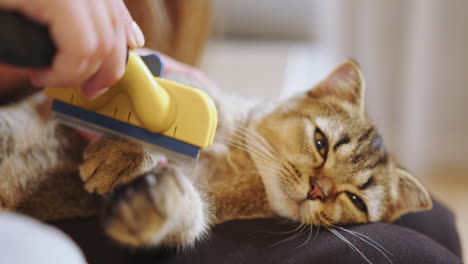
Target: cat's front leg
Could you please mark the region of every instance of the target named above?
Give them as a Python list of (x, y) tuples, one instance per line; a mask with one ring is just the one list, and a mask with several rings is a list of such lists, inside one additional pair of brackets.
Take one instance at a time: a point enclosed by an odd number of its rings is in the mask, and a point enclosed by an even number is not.
[(191, 181), (175, 168), (159, 168), (137, 178), (133, 183), (119, 187), (110, 197), (104, 211), (104, 226), (107, 233), (116, 240), (126, 245), (138, 247), (159, 245), (180, 246), (190, 245), (205, 234), (209, 226), (209, 214), (206, 203), (202, 199), (199, 191), (195, 189)]
[(84, 153), (84, 161), (80, 166), (80, 173), (81, 177), (85, 183), (86, 190), (100, 194), (106, 194), (112, 191), (115, 187), (132, 181), (136, 176), (152, 169), (165, 160), (164, 156), (158, 153), (148, 152), (138, 145), (127, 141), (114, 139), (107, 139), (103, 138), (87, 147)]

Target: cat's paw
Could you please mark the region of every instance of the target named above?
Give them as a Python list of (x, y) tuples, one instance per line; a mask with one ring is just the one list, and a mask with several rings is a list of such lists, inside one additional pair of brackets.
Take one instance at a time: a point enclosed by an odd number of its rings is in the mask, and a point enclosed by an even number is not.
[(102, 194), (106, 194), (113, 190), (115, 187), (129, 182), (144, 170), (148, 170), (157, 165), (159, 160), (163, 159), (163, 155), (152, 154), (148, 154), (139, 146), (128, 141), (109, 139), (102, 139), (86, 148), (84, 155), (84, 161), (80, 166), (80, 175), (85, 184), (86, 191)]
[(113, 238), (121, 243), (131, 246), (142, 246), (157, 245), (171, 233), (183, 216), (184, 203), (190, 200), (189, 191), (185, 188), (186, 184), (181, 176), (176, 174), (173, 169), (163, 168), (154, 171), (141, 176), (136, 179), (130, 184), (117, 188), (115, 192), (111, 194), (105, 208), (103, 216), (105, 231)]

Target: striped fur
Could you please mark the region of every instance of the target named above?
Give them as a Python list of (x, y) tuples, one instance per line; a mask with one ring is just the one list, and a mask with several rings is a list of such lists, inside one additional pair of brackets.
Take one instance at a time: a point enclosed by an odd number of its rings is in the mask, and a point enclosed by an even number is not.
[[(79, 170), (84, 184), (72, 184), (68, 181), (56, 182), (43, 190), (62, 190), (61, 197), (51, 196), (50, 205), (61, 201), (87, 201), (86, 206), (92, 205), (89, 193), (106, 196), (107, 200), (103, 217), (107, 233), (121, 243), (137, 247), (163, 244), (172, 246), (191, 245), (198, 239), (203, 238), (211, 225), (235, 219), (281, 216), (307, 224), (330, 226), (334, 225), (394, 220), (404, 213), (428, 209), (432, 206), (428, 193), (415, 177), (400, 167), (385, 149), (382, 138), (364, 112), (364, 81), (359, 67), (352, 60), (342, 64), (323, 81), (311, 90), (280, 103), (239, 100), (231, 96), (212, 94), (219, 109), (220, 121), (214, 145), (202, 151), (199, 161), (191, 171), (172, 162), (165, 166), (161, 156), (124, 141), (109, 139), (103, 139), (87, 148)], [(73, 142), (74, 133), (56, 133), (64, 129), (53, 122), (38, 119), (30, 106), (9, 106), (0, 111), (0, 122), (7, 122), (0, 129), (19, 131), (0, 134), (0, 178), (0, 207), (24, 211), (47, 218), (47, 198), (35, 206), (30, 201), (37, 201), (42, 186), (53, 179), (71, 179), (78, 168), (76, 156), (84, 145), (78, 140)], [(30, 115), (33, 130), (41, 132), (30, 137), (20, 128), (15, 130), (7, 127), (15, 126), (14, 121), (6, 115), (11, 110), (18, 116)], [(86, 215), (81, 210), (61, 202), (49, 217), (57, 217), (57, 212), (69, 209), (67, 216)], [(47, 155), (28, 161), (23, 153), (33, 154), (43, 150)], [(167, 167), (162, 170), (154, 169), (158, 164)], [(29, 150), (18, 147), (27, 143)], [(24, 175), (15, 172), (28, 171)], [(93, 212), (92, 206), (87, 211)], [(10, 169), (14, 163), (16, 168)], [(77, 191), (69, 191), (74, 187)]]

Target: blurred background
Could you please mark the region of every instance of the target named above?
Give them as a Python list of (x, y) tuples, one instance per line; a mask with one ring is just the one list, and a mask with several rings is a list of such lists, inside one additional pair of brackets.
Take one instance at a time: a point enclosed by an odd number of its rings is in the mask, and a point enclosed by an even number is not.
[(460, 231), (464, 240), (464, 256), (468, 255), (468, 227), (464, 226), (468, 221), (468, 139), (468, 51), (468, 1), (408, 0), (381, 1), (367, 0), (339, 1), (301, 0), (284, 1), (280, 0), (213, 0), (213, 33), (202, 62), (202, 67), (221, 89), (246, 96), (277, 98), (286, 97), (311, 87), (343, 60), (349, 58), (354, 58), (361, 64), (366, 80), (366, 105), (368, 113), (384, 136), (388, 150), (395, 154), (402, 164), (411, 170), (426, 184), (437, 199), (456, 212)]

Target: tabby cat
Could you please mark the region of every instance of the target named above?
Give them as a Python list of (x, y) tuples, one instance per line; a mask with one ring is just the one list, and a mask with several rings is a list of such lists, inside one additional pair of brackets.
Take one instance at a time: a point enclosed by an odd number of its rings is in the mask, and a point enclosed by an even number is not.
[(205, 235), (211, 226), (230, 220), (279, 216), (306, 224), (325, 226), (395, 220), (404, 213), (428, 209), (433, 205), (428, 193), (415, 177), (400, 166), (385, 150), (382, 139), (364, 112), (364, 81), (358, 65), (352, 61), (346, 61), (335, 69), (331, 74), (311, 90), (279, 103), (247, 101), (220, 95), (218, 91), (211, 94), (217, 104), (220, 121), (214, 145), (203, 150), (198, 162), (191, 168), (166, 160), (161, 155), (149, 152), (132, 143), (118, 139), (104, 138), (88, 146), (82, 155), (86, 142), (71, 129), (65, 128), (44, 117), (46, 107), (39, 98), (32, 98), (28, 102), (2, 107), (0, 117), (0, 200), (3, 207), (46, 219), (95, 214), (96, 199), (103, 195), (107, 201), (104, 212), (104, 227), (110, 236), (123, 244), (136, 247), (162, 244), (176, 246), (190, 245)]

